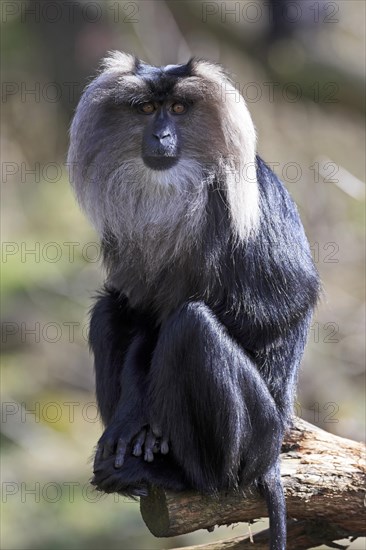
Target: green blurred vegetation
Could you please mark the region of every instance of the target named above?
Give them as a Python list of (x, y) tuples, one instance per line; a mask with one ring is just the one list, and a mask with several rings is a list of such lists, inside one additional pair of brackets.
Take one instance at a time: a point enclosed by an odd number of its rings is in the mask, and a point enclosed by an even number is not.
[[(95, 234), (79, 210), (70, 188), (65, 163), (70, 119), (81, 92), (108, 50), (117, 49), (131, 52), (154, 64), (181, 63), (193, 54), (219, 61), (231, 70), (244, 93), (258, 131), (259, 151), (285, 182), (297, 202), (324, 285), (324, 295), (314, 320), (300, 378), (297, 413), (332, 433), (360, 440), (365, 438), (364, 377), (364, 211), (365, 143), (363, 95), (365, 26), (365, 3), (352, 0), (336, 2), (337, 21), (270, 43), (264, 16), (254, 23), (245, 18), (222, 17), (222, 5), (232, 9), (234, 2), (219, 2), (217, 15), (204, 18), (204, 1), (79, 2), (16, 0), (1, 5), (2, 120), (1, 163), (2, 169), (2, 368), (2, 544), (3, 549), (124, 549), (128, 550), (172, 548), (246, 533), (246, 524), (209, 533), (200, 532), (170, 540), (155, 539), (145, 528), (136, 503), (96, 494), (88, 484), (91, 474), (90, 458), (102, 428), (95, 411), (92, 363), (86, 340), (88, 310), (93, 296), (103, 280)], [(362, 549), (362, 542), (356, 541), (351, 548)]]

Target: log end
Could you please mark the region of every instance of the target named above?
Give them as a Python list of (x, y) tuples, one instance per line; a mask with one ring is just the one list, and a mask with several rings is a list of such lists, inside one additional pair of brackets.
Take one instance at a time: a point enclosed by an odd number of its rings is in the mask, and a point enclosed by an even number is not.
[(170, 521), (165, 490), (156, 487), (152, 487), (149, 491), (148, 496), (144, 496), (140, 498), (140, 511), (143, 519), (146, 525), (152, 534), (157, 537), (167, 537), (170, 530)]

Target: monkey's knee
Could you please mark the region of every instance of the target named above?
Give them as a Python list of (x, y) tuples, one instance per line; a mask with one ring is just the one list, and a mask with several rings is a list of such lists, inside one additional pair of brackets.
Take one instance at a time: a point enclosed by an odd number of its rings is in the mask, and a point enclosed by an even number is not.
[(191, 328), (195, 328), (207, 326), (211, 326), (212, 329), (217, 328), (218, 330), (220, 325), (213, 312), (203, 301), (192, 301), (184, 304), (173, 314), (172, 318), (173, 322), (177, 322), (187, 324)]
[(184, 349), (184, 357), (194, 362), (203, 360), (213, 354), (214, 350), (217, 358), (221, 355), (232, 353), (234, 343), (228, 335), (226, 329), (220, 322), (212, 310), (202, 301), (191, 301), (180, 306), (168, 319), (164, 326), (163, 324), (160, 341), (161, 346), (166, 352), (174, 346), (174, 352), (178, 349)]

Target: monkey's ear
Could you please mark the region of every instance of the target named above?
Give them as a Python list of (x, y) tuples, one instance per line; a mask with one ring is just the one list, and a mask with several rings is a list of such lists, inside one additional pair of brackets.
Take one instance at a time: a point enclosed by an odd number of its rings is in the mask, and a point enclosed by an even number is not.
[(102, 60), (101, 67), (101, 71), (117, 71), (122, 74), (126, 73), (130, 73), (134, 71), (136, 65), (137, 59), (133, 56), (129, 54), (119, 51), (108, 52), (108, 55)]

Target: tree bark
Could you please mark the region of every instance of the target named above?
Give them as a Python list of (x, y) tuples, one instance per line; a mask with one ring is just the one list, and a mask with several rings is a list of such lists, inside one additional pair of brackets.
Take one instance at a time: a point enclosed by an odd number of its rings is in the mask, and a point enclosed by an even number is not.
[[(322, 543), (348, 537), (366, 536), (365, 480), (366, 466), (364, 444), (332, 435), (300, 419), (296, 419), (293, 426), (286, 435), (282, 449), (281, 460), (281, 473), (286, 499), (288, 517), (298, 520), (289, 522), (288, 549), (310, 548)], [(180, 535), (200, 529), (211, 529), (216, 525), (227, 525), (240, 522), (250, 522), (256, 519), (267, 516), (266, 506), (263, 499), (252, 491), (246, 491), (244, 495), (222, 493), (218, 498), (204, 496), (195, 492), (187, 492), (175, 494), (154, 488), (147, 497), (142, 497), (140, 501), (141, 514), (149, 530), (157, 537), (167, 537)], [(248, 540), (241, 538), (212, 544), (205, 547), (213, 549), (220, 548), (230, 549), (247, 547)], [(266, 548), (267, 533), (261, 533), (254, 536), (257, 550)], [(292, 535), (297, 544), (291, 546)]]
[[(330, 527), (319, 522), (302, 520), (303, 521), (289, 520), (287, 528), (288, 541), (287, 544), (287, 550), (307, 550), (323, 544), (331, 545), (332, 548), (337, 548), (345, 550), (346, 546), (334, 543), (333, 541), (339, 538), (337, 532)], [(238, 537), (226, 540), (220, 540), (211, 543), (186, 547), (174, 550), (268, 550), (269, 536), (269, 530), (267, 529), (252, 536)]]

